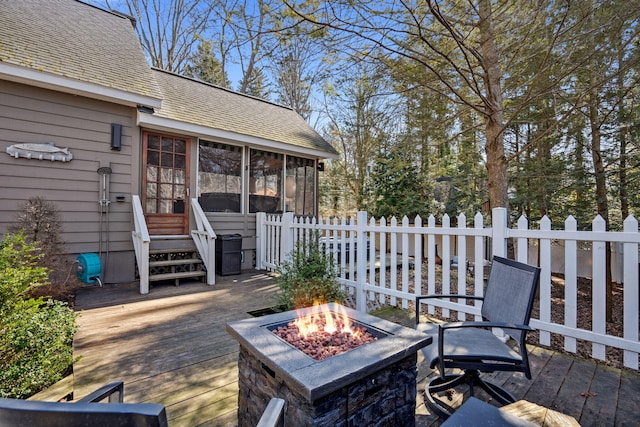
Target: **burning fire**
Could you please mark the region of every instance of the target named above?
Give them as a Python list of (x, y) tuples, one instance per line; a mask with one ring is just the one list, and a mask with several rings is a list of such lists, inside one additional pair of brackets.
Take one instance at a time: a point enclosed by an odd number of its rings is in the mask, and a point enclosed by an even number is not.
[(325, 311), (321, 312), (319, 306), (314, 306), (310, 314), (302, 314), (298, 311), (298, 317), (286, 325), (277, 328), (272, 332), (316, 360), (322, 360), (376, 340), (376, 338), (363, 327), (353, 325), (346, 312), (342, 307), (338, 307), (336, 312)]
[(293, 324), (298, 330), (299, 335), (305, 338), (314, 333), (324, 332), (330, 334), (337, 332), (340, 333), (350, 334), (357, 338), (362, 332), (360, 328), (351, 328), (351, 322), (343, 307), (337, 307), (340, 309), (335, 314), (329, 311), (321, 312), (317, 305), (312, 308), (311, 314), (305, 315), (301, 315), (298, 311), (298, 316)]

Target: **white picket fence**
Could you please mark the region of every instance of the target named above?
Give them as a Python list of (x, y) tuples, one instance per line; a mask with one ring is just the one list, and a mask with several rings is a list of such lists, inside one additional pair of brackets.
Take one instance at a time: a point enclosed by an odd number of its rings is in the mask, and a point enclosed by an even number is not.
[[(394, 217), (388, 224), (383, 217), (379, 222), (362, 212), (349, 219), (296, 218), (290, 213), (279, 215), (258, 214), (256, 268), (274, 270), (294, 249), (297, 241), (319, 232), (327, 250), (333, 254), (341, 280), (356, 296), (356, 309), (366, 312), (368, 299), (408, 308), (415, 300), (415, 296), (436, 293), (436, 283), (444, 294), (454, 287), (457, 293), (464, 294), (469, 279), (476, 295), (482, 295), (486, 265), (493, 255), (506, 257), (508, 240), (512, 238), (517, 260), (541, 267), (539, 317), (531, 320), (531, 325), (540, 331), (539, 340), (542, 345), (550, 345), (552, 333), (563, 335), (565, 350), (576, 353), (576, 339), (591, 342), (593, 358), (605, 361), (607, 347), (623, 349), (625, 367), (637, 369), (640, 351), (639, 330), (639, 257), (640, 237), (637, 220), (631, 216), (624, 221), (624, 232), (605, 231), (605, 221), (599, 216), (592, 222), (592, 231), (577, 231), (577, 222), (570, 215), (561, 230), (551, 228), (551, 221), (546, 217), (542, 218), (539, 229), (530, 229), (527, 218), (521, 217), (514, 228), (507, 228), (506, 209), (498, 208), (492, 211), (491, 227), (484, 227), (484, 217), (478, 213), (474, 218), (474, 227), (467, 227), (466, 215), (459, 215), (456, 227), (450, 227), (450, 219), (446, 214), (438, 225), (434, 216), (429, 217), (426, 226), (418, 216), (411, 225), (406, 216), (399, 224)], [(617, 254), (611, 265), (618, 282), (623, 283), (623, 306), (613, 309), (623, 311), (623, 336), (607, 334), (606, 309), (606, 242), (611, 242)], [(591, 329), (578, 328), (578, 272), (592, 280)], [(564, 323), (552, 322), (551, 277), (560, 265), (564, 276)], [(479, 316), (478, 307), (443, 299), (429, 301), (428, 310), (433, 314), (435, 306), (441, 307), (443, 316), (449, 316), (450, 309), (458, 312), (458, 320), (464, 320), (466, 313)], [(442, 266), (450, 266), (455, 259), (452, 268), (436, 268), (436, 259), (439, 255)], [(590, 247), (591, 259), (584, 260), (585, 247)], [(457, 271), (457, 279), (453, 284), (451, 270)], [(426, 281), (422, 276), (426, 267)]]

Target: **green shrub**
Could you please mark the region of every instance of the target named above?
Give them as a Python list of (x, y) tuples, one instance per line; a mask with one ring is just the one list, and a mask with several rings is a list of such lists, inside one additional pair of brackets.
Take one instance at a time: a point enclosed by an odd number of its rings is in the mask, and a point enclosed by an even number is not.
[(16, 310), (0, 322), (0, 397), (26, 398), (62, 379), (73, 362), (73, 354), (71, 344), (75, 329), (75, 313), (64, 303), (51, 300), (45, 302), (41, 300), (30, 299), (16, 304)]
[(26, 242), (26, 238), (22, 232), (17, 234), (6, 234), (0, 243), (0, 314), (8, 310), (12, 310), (12, 306), (19, 301), (28, 298), (28, 292), (35, 287), (46, 284), (47, 280), (47, 269), (37, 264), (40, 258), (39, 251), (35, 243), (30, 244)]
[(75, 329), (75, 313), (64, 303), (57, 301), (30, 298), (29, 293), (36, 287), (47, 284), (47, 269), (38, 265), (39, 259), (37, 247), (33, 244), (26, 243), (24, 235), (20, 233), (15, 235), (6, 234), (0, 243), (0, 397), (25, 398), (60, 380), (65, 374), (73, 362), (71, 343)]
[(333, 257), (325, 252), (324, 248), (319, 241), (319, 236), (316, 235), (306, 241), (299, 242), (291, 255), (291, 259), (281, 264), (277, 270), (278, 275), (276, 281), (281, 290), (279, 304), (287, 309), (301, 308), (334, 301), (342, 303), (346, 296), (343, 286), (338, 282)]

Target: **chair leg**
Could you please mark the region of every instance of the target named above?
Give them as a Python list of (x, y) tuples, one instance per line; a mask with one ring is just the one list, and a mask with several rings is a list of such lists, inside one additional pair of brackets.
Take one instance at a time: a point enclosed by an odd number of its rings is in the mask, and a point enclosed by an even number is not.
[[(448, 375), (444, 377), (437, 377), (431, 380), (427, 385), (425, 389), (425, 396), (431, 408), (441, 417), (447, 418), (454, 412), (453, 408), (445, 404), (442, 400), (435, 397), (435, 393), (440, 393), (454, 388), (459, 385), (466, 383), (467, 380), (464, 374), (458, 375)], [(450, 394), (447, 399), (452, 400)]]
[[(446, 418), (450, 416), (455, 410), (455, 409), (444, 403), (442, 399), (438, 399), (434, 394), (443, 392), (465, 383), (469, 388), (469, 396), (475, 396), (474, 387), (480, 387), (498, 402), (502, 405), (506, 405), (516, 401), (515, 397), (505, 389), (495, 384), (482, 379), (479, 372), (475, 370), (468, 370), (459, 375), (447, 375), (444, 377), (436, 377), (430, 381), (425, 389), (425, 394), (430, 407), (440, 416)], [(451, 400), (450, 395), (447, 399)]]
[(480, 379), (477, 384), (484, 390), (492, 397), (498, 401), (501, 405), (505, 405), (516, 402), (516, 398), (509, 392), (505, 389), (493, 383)]

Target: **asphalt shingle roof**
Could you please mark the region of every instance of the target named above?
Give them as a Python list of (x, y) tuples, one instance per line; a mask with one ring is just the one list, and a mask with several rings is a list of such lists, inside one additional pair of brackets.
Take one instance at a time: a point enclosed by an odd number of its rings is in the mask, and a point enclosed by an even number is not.
[(305, 120), (292, 109), (266, 101), (153, 68), (154, 75), (164, 95), (162, 108), (155, 110), (155, 115), (184, 122), (288, 144), (298, 147), (322, 151), (331, 154), (336, 154), (335, 149), (320, 136)]
[(84, 3), (66, 0), (0, 0), (0, 61), (40, 71), (135, 94), (159, 98), (160, 94), (130, 20)]
[(0, 62), (5, 63), (133, 94), (162, 100), (162, 108), (156, 108), (154, 115), (165, 118), (286, 144), (303, 149), (317, 150), (330, 156), (338, 153), (301, 117), (289, 108), (149, 67), (142, 48), (129, 19), (76, 0), (0, 0)]

